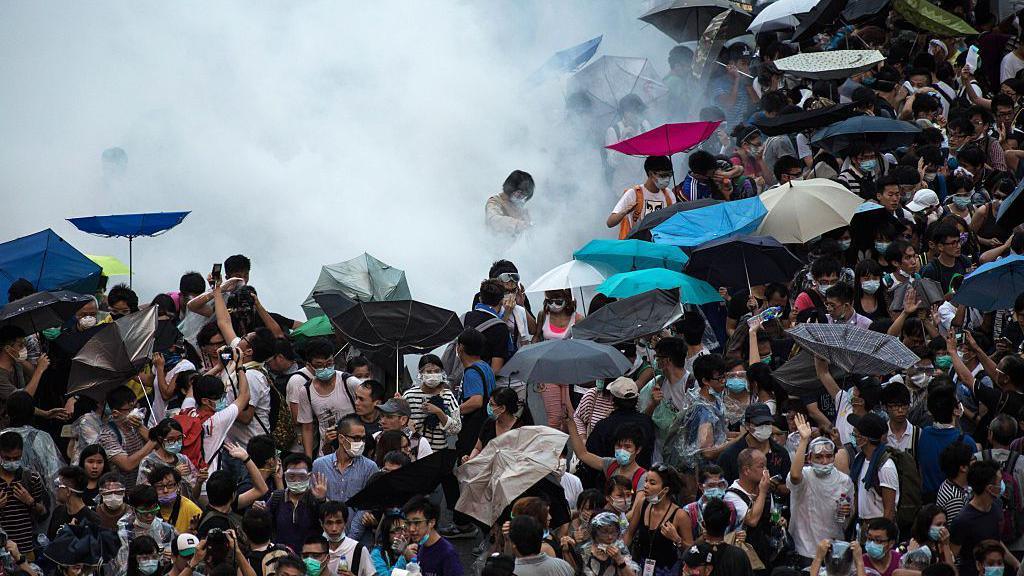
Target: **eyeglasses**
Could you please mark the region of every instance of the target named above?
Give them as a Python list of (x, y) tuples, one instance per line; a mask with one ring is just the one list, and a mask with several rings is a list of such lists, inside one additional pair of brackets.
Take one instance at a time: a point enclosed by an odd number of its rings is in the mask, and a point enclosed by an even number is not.
[(428, 521), (424, 518), (422, 519), (406, 519), (407, 526), (416, 526), (425, 525)]
[(285, 472), (285, 478), (291, 480), (304, 480), (310, 477), (310, 473), (308, 471), (298, 470), (289, 470)]
[(505, 283), (510, 282), (520, 282), (520, 275), (517, 273), (507, 272), (499, 274), (496, 278), (499, 282)]
[(342, 435), (350, 440), (350, 441), (355, 442), (363, 442), (365, 439), (365, 435), (357, 436), (353, 436), (345, 434)]
[(177, 487), (177, 483), (169, 483), (166, 482), (157, 484), (153, 485), (153, 487), (158, 490), (173, 490)]

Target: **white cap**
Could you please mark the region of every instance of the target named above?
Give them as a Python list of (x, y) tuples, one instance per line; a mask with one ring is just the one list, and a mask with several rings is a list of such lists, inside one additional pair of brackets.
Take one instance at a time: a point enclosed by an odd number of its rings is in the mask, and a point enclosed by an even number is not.
[(618, 378), (608, 385), (608, 391), (615, 397), (623, 399), (627, 399), (636, 398), (638, 395), (638, 389), (635, 381), (627, 377), (623, 376)]
[(920, 212), (928, 208), (938, 207), (940, 203), (937, 194), (933, 191), (929, 189), (922, 189), (917, 191), (913, 197), (912, 201), (907, 204), (906, 208), (913, 212)]

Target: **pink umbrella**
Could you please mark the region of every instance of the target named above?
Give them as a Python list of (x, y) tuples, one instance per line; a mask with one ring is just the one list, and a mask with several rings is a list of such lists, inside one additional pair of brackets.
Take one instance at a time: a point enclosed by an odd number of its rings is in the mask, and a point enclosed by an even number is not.
[(675, 153), (688, 151), (708, 139), (715, 131), (722, 122), (695, 122), (666, 124), (636, 136), (605, 147), (624, 154), (636, 156), (670, 156)]

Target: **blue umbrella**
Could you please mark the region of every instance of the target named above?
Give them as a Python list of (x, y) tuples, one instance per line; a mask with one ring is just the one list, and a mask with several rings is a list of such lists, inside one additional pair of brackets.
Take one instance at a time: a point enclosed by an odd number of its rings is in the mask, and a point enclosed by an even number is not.
[(74, 292), (90, 294), (97, 289), (102, 268), (49, 229), (46, 230), (0, 244), (0, 303), (7, 303), (8, 288), (16, 279), (24, 278), (31, 282), (37, 291), (69, 290)]
[(651, 230), (654, 243), (685, 247), (693, 247), (714, 240), (741, 234), (751, 234), (756, 230), (768, 212), (759, 197), (727, 202), (676, 214)]
[(1024, 291), (1024, 255), (1012, 255), (993, 262), (984, 264), (965, 277), (960, 288), (953, 297), (953, 302), (975, 308), (983, 312), (1008, 309), (1012, 309), (1017, 296)]
[(534, 85), (540, 84), (551, 76), (563, 73), (570, 74), (576, 72), (590, 60), (596, 52), (603, 38), (602, 35), (572, 47), (557, 52), (553, 55), (537, 70), (527, 79), (527, 83)]
[(68, 219), (75, 227), (84, 232), (105, 237), (125, 237), (129, 239), (129, 275), (132, 267), (132, 243), (134, 238), (142, 236), (155, 236), (163, 233), (181, 223), (191, 212), (171, 212), (128, 214), (101, 216), (93, 216)]
[(594, 239), (573, 254), (574, 258), (607, 269), (611, 272), (624, 272), (652, 268), (662, 268), (681, 272), (688, 261), (688, 257), (680, 249), (669, 246), (659, 245), (639, 240), (620, 240)]
[(836, 123), (820, 130), (813, 136), (811, 142), (834, 154), (841, 154), (855, 140), (865, 140), (880, 151), (887, 151), (912, 144), (916, 136), (922, 131), (916, 124), (905, 121), (875, 116), (857, 116)]
[(596, 288), (597, 292), (613, 298), (626, 298), (652, 290), (659, 289), (664, 290), (679, 289), (681, 302), (688, 304), (699, 305), (715, 302), (721, 302), (722, 298), (716, 289), (706, 282), (679, 272), (664, 269), (655, 268), (617, 274), (612, 276)]

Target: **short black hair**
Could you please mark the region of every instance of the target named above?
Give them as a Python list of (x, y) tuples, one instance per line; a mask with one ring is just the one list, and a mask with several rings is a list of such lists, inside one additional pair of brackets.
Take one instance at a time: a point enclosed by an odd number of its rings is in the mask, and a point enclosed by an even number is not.
[(909, 405), (911, 400), (911, 395), (906, 385), (899, 382), (892, 382), (882, 389), (881, 396), (881, 403), (884, 405)]
[(705, 503), (703, 511), (703, 517), (705, 530), (707, 534), (713, 538), (720, 538), (724, 536), (730, 522), (730, 518), (732, 513), (729, 507), (722, 499), (712, 498)]
[(482, 281), (479, 290), (479, 298), (481, 303), (490, 306), (497, 306), (502, 300), (506, 292), (505, 287), (497, 280), (492, 278)]
[(346, 366), (346, 371), (350, 373), (354, 373), (357, 368), (364, 367), (369, 367), (372, 365), (365, 356), (359, 355), (351, 358), (347, 361)]
[(176, 468), (162, 464), (158, 464), (149, 470), (146, 475), (146, 479), (148, 483), (155, 486), (160, 481), (168, 476), (172, 476), (175, 484), (180, 483), (181, 479), (181, 474)]
[(814, 261), (811, 265), (810, 270), (812, 279), (816, 279), (833, 274), (837, 276), (837, 277), (841, 275), (841, 265), (837, 259), (830, 257), (822, 257)]
[(706, 151), (702, 150), (696, 150), (689, 155), (688, 162), (689, 170), (694, 173), (704, 175), (714, 170), (717, 165), (717, 161), (713, 155)]
[(827, 290), (825, 294), (826, 298), (833, 298), (845, 304), (853, 302), (854, 295), (854, 291), (852, 287), (844, 282), (839, 282)]
[(525, 195), (527, 199), (531, 199), (534, 193), (535, 185), (532, 175), (524, 171), (518, 170), (513, 170), (505, 180), (502, 187), (504, 192), (509, 195), (516, 191), (521, 192)]
[(273, 438), (267, 434), (261, 434), (250, 437), (246, 445), (246, 451), (258, 467), (262, 467), (269, 461), (277, 456), (275, 443)]
[(7, 400), (7, 410), (10, 427), (16, 427), (28, 425), (32, 422), (34, 416), (35, 402), (35, 398), (23, 390), (18, 390), (10, 395)]
[(58, 477), (70, 484), (69, 488), (79, 491), (83, 491), (87, 486), (88, 479), (85, 470), (81, 467), (76, 465), (62, 466), (58, 471)]
[(224, 272), (228, 278), (235, 277), (235, 273), (248, 273), (251, 269), (251, 260), (245, 256), (240, 254), (236, 254), (225, 259), (224, 264)]
[(109, 291), (107, 295), (107, 303), (108, 307), (121, 302), (127, 303), (130, 311), (135, 313), (139, 308), (139, 301), (138, 297), (134, 291), (130, 289), (127, 285), (122, 283), (114, 286)]
[(218, 400), (225, 395), (225, 389), (224, 384), (219, 377), (208, 375), (202, 375), (195, 383), (192, 390), (197, 406), (201, 405), (202, 400), (207, 399)]
[(277, 352), (276, 338), (268, 328), (265, 327), (255, 328), (253, 336), (247, 339), (252, 352), (253, 361), (258, 362), (264, 362), (274, 356)]
[(678, 332), (682, 333), (683, 340), (687, 345), (694, 346), (698, 345), (702, 342), (706, 327), (706, 323), (703, 316), (698, 311), (687, 311), (681, 321), (677, 323), (678, 327)]
[(23, 439), (19, 433), (12, 431), (7, 431), (0, 434), (0, 451), (23, 450), (24, 446), (24, 442)]
[(333, 500), (329, 500), (321, 504), (318, 515), (318, 519), (321, 523), (329, 516), (336, 514), (341, 513), (344, 521), (347, 522), (349, 515), (347, 507), (341, 502)]
[(30, 281), (24, 278), (18, 278), (8, 287), (8, 302), (13, 301), (30, 295), (36, 292), (36, 289)]
[(19, 338), (24, 338), (26, 335), (25, 331), (20, 327), (12, 325), (7, 325), (0, 327), (0, 347), (13, 345)]
[(417, 495), (408, 501), (402, 508), (403, 513), (406, 517), (415, 512), (421, 512), (426, 520), (432, 520), (436, 521), (438, 517), (438, 507), (430, 501), (423, 495)]
[(155, 489), (152, 485), (146, 484), (140, 484), (135, 486), (129, 491), (127, 499), (130, 506), (134, 508), (144, 508), (149, 509), (159, 505), (158, 497)]
[(383, 403), (386, 399), (386, 390), (384, 384), (374, 379), (369, 379), (362, 382), (361, 386), (366, 388), (369, 390), (371, 399), (378, 401)]
[(669, 172), (673, 171), (671, 160), (666, 156), (649, 156), (645, 159), (644, 166), (645, 172), (649, 174), (657, 172)]
[(720, 374), (725, 372), (725, 363), (723, 357), (716, 353), (699, 356), (694, 360), (692, 369), (695, 378), (700, 385), (703, 385), (704, 381), (713, 378), (716, 373)]
[(486, 347), (486, 340), (481, 332), (473, 328), (466, 328), (460, 334), (457, 340), (458, 344), (462, 346), (464, 351), (467, 355), (476, 357), (482, 355)]
[[(686, 361), (687, 346), (688, 342), (678, 337), (664, 337), (655, 346), (655, 351), (658, 356), (668, 358), (668, 360), (678, 368), (683, 368)], [(703, 326), (701, 326), (700, 337), (703, 337)], [(696, 343), (700, 343), (700, 338), (698, 338)]]
[(282, 470), (286, 471), (291, 466), (298, 463), (305, 464), (307, 470), (312, 470), (312, 460), (303, 453), (291, 453), (285, 457), (282, 466)]
[(867, 526), (867, 531), (878, 530), (885, 530), (888, 540), (896, 540), (898, 529), (895, 523), (890, 519), (882, 517), (883, 518), (877, 518), (870, 521)]
[(527, 515), (519, 515), (512, 520), (509, 532), (509, 538), (520, 556), (533, 556), (539, 554), (543, 540), (543, 529), (539, 522), (531, 516)]
[(932, 416), (936, 423), (949, 423), (953, 422), (954, 416), (954, 412), (958, 404), (956, 390), (951, 386), (941, 385), (943, 386), (932, 387), (928, 392), (926, 403), (929, 414)]
[(987, 156), (980, 146), (970, 145), (965, 147), (957, 152), (957, 159), (960, 164), (965, 164), (973, 166), (983, 166), (987, 161)]
[(137, 403), (137, 398), (135, 394), (129, 387), (122, 385), (110, 391), (106, 398), (107, 405), (113, 410), (117, 410), (129, 403)]
[(789, 155), (783, 155), (777, 159), (772, 168), (776, 181), (780, 181), (783, 175), (794, 169), (803, 169), (802, 162), (796, 157)]
[(322, 337), (317, 337), (309, 340), (302, 348), (302, 357), (307, 363), (311, 362), (315, 359), (332, 359), (334, 355), (335, 349), (331, 342)]
[(215, 506), (224, 506), (231, 502), (237, 484), (229, 471), (225, 470), (217, 470), (208, 477), (206, 487), (209, 503)]
[(1000, 464), (993, 461), (982, 460), (973, 462), (970, 465), (967, 476), (967, 483), (975, 495), (981, 495), (986, 489), (1000, 473)]
[(260, 544), (270, 541), (273, 536), (273, 520), (269, 512), (264, 509), (259, 509), (255, 507), (250, 507), (246, 512), (242, 519), (242, 530), (250, 542)]
[(182, 275), (179, 281), (179, 292), (185, 294), (196, 295), (204, 293), (206, 289), (206, 282), (203, 276), (199, 272), (191, 271)]
[(973, 456), (973, 450), (962, 441), (960, 442), (954, 442), (946, 446), (939, 455), (939, 466), (946, 478), (953, 478), (957, 476), (961, 467), (969, 466)]
[(624, 440), (629, 440), (639, 449), (645, 444), (646, 434), (639, 424), (626, 422), (620, 425), (615, 430), (612, 438), (613, 442), (613, 446)]
[(502, 259), (493, 262), (488, 272), (488, 278), (496, 278), (503, 273), (518, 273), (519, 271), (515, 264), (508, 260)]

